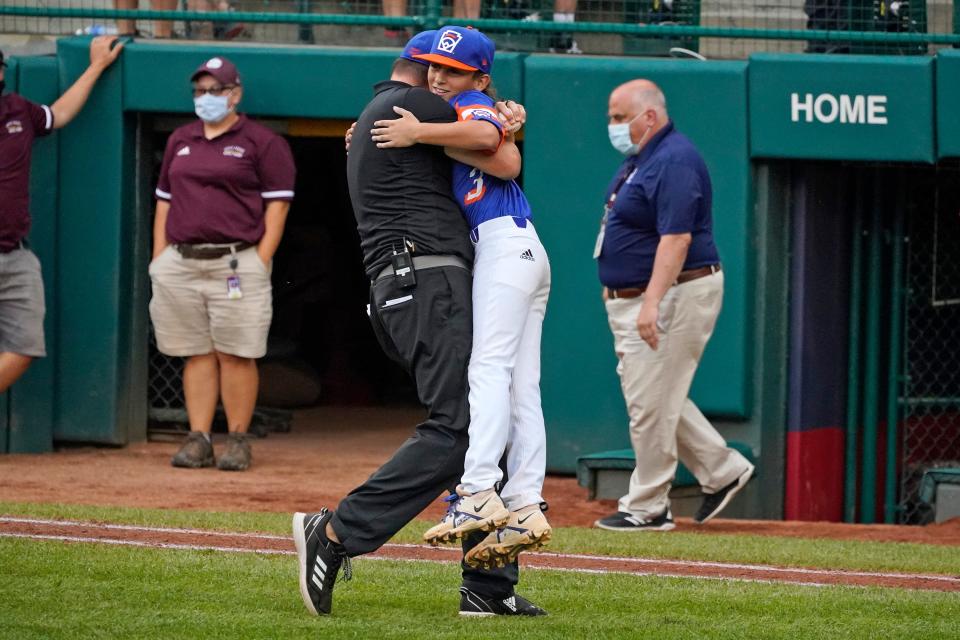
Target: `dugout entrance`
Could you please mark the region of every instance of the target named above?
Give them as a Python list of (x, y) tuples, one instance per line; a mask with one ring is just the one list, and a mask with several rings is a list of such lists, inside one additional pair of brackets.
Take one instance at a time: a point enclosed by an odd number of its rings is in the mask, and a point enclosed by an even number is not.
[[(296, 197), (289, 214), (283, 239), (274, 259), (272, 279), (274, 310), (266, 357), (259, 362), (261, 381), (254, 430), (284, 429), (289, 420), (287, 409), (325, 404), (355, 404), (380, 406), (416, 404), (416, 390), (409, 376), (383, 354), (370, 327), (366, 312), (369, 283), (366, 277), (346, 181), (343, 134), (350, 122), (337, 120), (260, 120), (286, 137), (293, 152), (297, 168)], [(151, 435), (187, 429), (182, 387), (182, 359), (165, 356), (157, 351), (151, 330), (148, 391)], [(152, 195), (167, 138), (174, 129), (192, 118), (144, 115), (141, 122), (141, 156), (148, 165), (140, 168), (151, 177), (141, 181), (140, 189), (152, 223), (153, 207)]]
[(931, 469), (960, 467), (960, 245), (960, 162), (952, 159), (928, 164), (826, 162), (767, 163), (762, 181), (779, 182), (790, 239), (787, 451), (785, 513), (787, 518), (923, 524), (933, 519), (931, 508), (920, 496), (921, 478)]

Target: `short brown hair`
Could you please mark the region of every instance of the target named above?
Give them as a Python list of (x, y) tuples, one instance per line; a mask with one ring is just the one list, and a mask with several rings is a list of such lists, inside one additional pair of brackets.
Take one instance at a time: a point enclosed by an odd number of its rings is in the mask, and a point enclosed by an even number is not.
[(427, 74), (428, 66), (420, 63), (411, 61), (403, 58), (397, 58), (393, 64), (391, 74), (399, 73), (416, 77), (421, 85), (427, 84)]

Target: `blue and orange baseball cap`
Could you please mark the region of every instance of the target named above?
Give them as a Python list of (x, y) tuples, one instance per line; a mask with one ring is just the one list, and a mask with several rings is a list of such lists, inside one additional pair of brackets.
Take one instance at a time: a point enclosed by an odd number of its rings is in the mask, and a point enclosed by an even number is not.
[(414, 56), (419, 59), (428, 62), (470, 71), (479, 71), (489, 75), (494, 58), (495, 44), (483, 33), (470, 27), (450, 26), (438, 30), (429, 53)]
[(400, 56), (401, 58), (415, 62), (419, 64), (428, 65), (427, 61), (419, 59), (416, 56), (430, 52), (437, 30), (427, 30), (414, 35), (408, 42), (404, 48)]

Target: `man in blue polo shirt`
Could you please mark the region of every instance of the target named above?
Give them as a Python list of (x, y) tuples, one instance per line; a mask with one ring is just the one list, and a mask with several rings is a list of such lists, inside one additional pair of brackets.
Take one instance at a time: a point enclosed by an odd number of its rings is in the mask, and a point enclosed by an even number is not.
[(630, 434), (637, 461), (626, 495), (619, 500), (618, 512), (595, 522), (597, 527), (619, 531), (666, 531), (674, 528), (668, 495), (679, 458), (694, 475), (704, 490), (704, 501), (693, 520), (702, 524), (717, 515), (751, 478), (754, 468), (740, 453), (727, 447), (722, 437), (687, 396), (701, 356), (714, 328), (722, 303), (723, 275), (712, 232), (712, 188), (706, 166), (696, 147), (676, 129), (668, 116), (664, 95), (654, 83), (641, 79), (622, 84), (610, 94), (608, 115), (610, 144), (627, 156), (607, 189), (604, 215), (595, 250), (607, 313), (619, 362), (618, 369), (630, 419)]

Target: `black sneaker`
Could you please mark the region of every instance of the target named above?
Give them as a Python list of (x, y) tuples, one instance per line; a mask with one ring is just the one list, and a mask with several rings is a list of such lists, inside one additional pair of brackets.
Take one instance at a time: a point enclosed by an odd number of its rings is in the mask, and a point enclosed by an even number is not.
[(326, 525), (333, 513), (324, 508), (320, 512), (311, 514), (295, 513), (292, 522), (293, 536), (297, 552), (300, 590), (304, 604), (312, 615), (330, 614), (332, 606), (332, 593), (338, 571), (342, 564), (344, 571), (343, 580), (350, 580), (352, 576), (350, 560), (342, 546), (329, 540), (325, 533)]
[(614, 531), (666, 531), (673, 530), (675, 525), (669, 508), (658, 516), (648, 519), (643, 519), (626, 512), (619, 512), (596, 521), (595, 526), (602, 529)]
[(461, 599), (459, 615), (481, 617), (502, 615), (509, 616), (545, 616), (547, 612), (519, 595), (514, 595), (504, 599), (487, 598), (476, 593), (465, 587), (460, 587)]
[(732, 499), (749, 481), (752, 477), (755, 467), (751, 464), (738, 478), (716, 493), (710, 494), (705, 494), (702, 504), (694, 517), (694, 522), (698, 524), (705, 523), (720, 513)]

